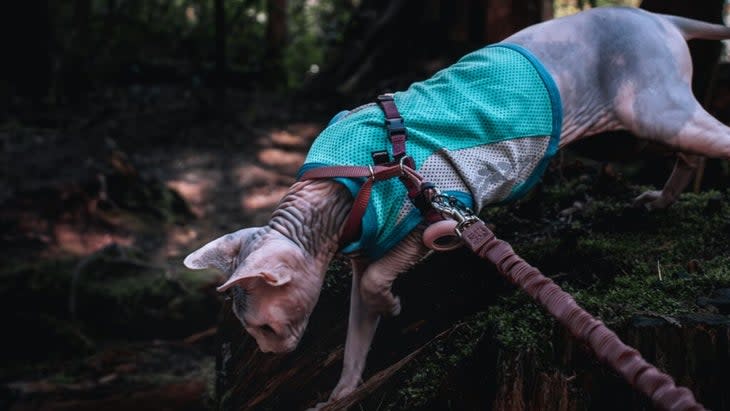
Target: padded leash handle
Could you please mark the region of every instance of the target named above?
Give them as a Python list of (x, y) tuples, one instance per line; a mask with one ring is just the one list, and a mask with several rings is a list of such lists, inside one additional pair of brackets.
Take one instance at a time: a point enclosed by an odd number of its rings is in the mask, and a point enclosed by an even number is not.
[(662, 372), (644, 359), (637, 350), (623, 343), (616, 334), (601, 321), (595, 318), (577, 304), (570, 294), (564, 291), (550, 279), (546, 277), (537, 269), (527, 263), (517, 255), (508, 243), (496, 237), (483, 221), (477, 220), (462, 228), (461, 238), (467, 247), (482, 258), (494, 263), (500, 274), (527, 293), (541, 305), (579, 340), (587, 344), (599, 359), (609, 365), (634, 387), (651, 399), (658, 408), (669, 411), (700, 411), (705, 409), (694, 397), (693, 393), (685, 387), (677, 386), (671, 376)]
[(456, 230), (458, 223), (454, 220), (446, 219), (430, 224), (424, 231), (422, 239), (424, 244), (429, 248), (435, 251), (449, 251), (463, 246), (462, 239), (456, 234)]
[(434, 186), (430, 184), (424, 194), (430, 202), (432, 210), (440, 214), (442, 218), (447, 217), (440, 221), (433, 221), (424, 231), (422, 240), (427, 247), (436, 251), (449, 251), (463, 246), (461, 238), (463, 228), (470, 224), (479, 220), (477, 216), (467, 207), (457, 199), (449, 195), (444, 194)]

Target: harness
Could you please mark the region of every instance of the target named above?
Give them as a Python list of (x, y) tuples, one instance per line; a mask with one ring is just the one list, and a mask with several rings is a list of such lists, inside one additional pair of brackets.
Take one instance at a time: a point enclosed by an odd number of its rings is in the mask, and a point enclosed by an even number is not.
[(328, 166), (312, 169), (302, 174), (299, 179), (366, 178), (354, 200), (352, 208), (345, 222), (340, 241), (341, 247), (355, 240), (361, 231), (362, 219), (370, 199), (373, 183), (398, 177), (406, 188), (408, 197), (419, 210), (427, 221), (434, 222), (443, 219), (427, 199), (428, 190), (432, 190), (435, 186), (427, 182), (423, 182), (423, 178), (416, 172), (414, 160), (406, 154), (406, 148), (407, 134), (403, 119), (400, 114), (391, 95), (386, 94), (378, 96), (377, 101), (378, 105), (383, 111), (385, 115), (385, 125), (392, 148), (393, 157), (390, 161), (388, 151), (378, 151), (372, 153), (374, 165), (362, 166)]
[[(391, 96), (337, 115), (315, 140), (298, 175), (299, 179), (310, 170), (342, 165), (365, 167), (354, 177), (330, 177), (350, 190), (353, 197), (357, 197), (370, 174), (367, 165), (380, 172), (380, 166), (398, 165), (401, 159), (439, 189), (475, 209), (512, 201), (524, 195), (539, 181), (551, 158), (557, 151), (562, 118), (560, 97), (552, 77), (530, 52), (518, 46), (500, 43), (469, 53), (453, 65), (440, 71), (427, 80), (415, 83)], [(419, 187), (407, 187), (396, 178), (384, 179), (377, 175), (378, 184), (373, 184), (370, 199), (362, 218), (358, 236), (348, 237), (354, 241), (343, 244), (342, 252), (346, 254), (357, 252), (372, 259), (381, 257), (428, 217), (410, 197), (417, 200)]]
[(595, 318), (576, 303), (572, 296), (517, 255), (508, 243), (498, 239), (476, 214), (455, 197), (443, 194), (434, 185), (424, 181), (423, 177), (417, 172), (415, 162), (406, 153), (407, 132), (402, 118), (391, 95), (380, 95), (376, 102), (385, 114), (385, 125), (392, 148), (393, 158), (385, 151), (372, 152), (374, 165), (362, 166), (327, 166), (308, 170), (301, 175), (299, 179), (365, 178), (344, 225), (340, 242), (341, 247), (357, 238), (374, 184), (381, 181), (398, 178), (406, 188), (408, 197), (420, 211), (429, 225), (424, 232), (423, 241), (428, 247), (437, 251), (449, 250), (463, 245), (482, 258), (493, 263), (501, 275), (527, 293), (541, 305), (577, 339), (590, 347), (595, 356), (611, 367), (636, 389), (651, 399), (658, 408), (666, 410), (705, 410), (689, 389), (676, 385), (671, 376), (662, 372), (645, 360), (637, 350), (623, 343), (618, 336), (601, 321)]

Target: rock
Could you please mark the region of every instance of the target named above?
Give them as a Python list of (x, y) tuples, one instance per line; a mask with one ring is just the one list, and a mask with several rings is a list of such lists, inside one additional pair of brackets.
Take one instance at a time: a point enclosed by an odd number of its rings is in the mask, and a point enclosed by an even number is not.
[(730, 288), (722, 288), (714, 291), (711, 297), (699, 297), (697, 300), (697, 304), (702, 307), (712, 306), (716, 308), (719, 312), (726, 315), (730, 314)]

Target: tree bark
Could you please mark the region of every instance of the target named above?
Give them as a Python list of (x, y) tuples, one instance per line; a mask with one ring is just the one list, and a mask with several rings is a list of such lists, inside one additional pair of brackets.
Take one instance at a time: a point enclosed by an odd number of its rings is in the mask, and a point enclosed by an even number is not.
[(0, 109), (6, 108), (14, 103), (14, 97), (20, 97), (26, 99), (35, 107), (41, 106), (48, 95), (51, 83), (51, 20), (48, 0), (29, 0), (20, 2), (11, 2), (3, 6), (1, 35), (0, 44), (4, 45), (3, 50), (4, 57), (1, 64), (4, 74), (0, 80), (0, 91), (4, 100), (0, 105)]
[(517, 31), (531, 25), (552, 17), (552, 1), (544, 0), (491, 0), (487, 2), (486, 21), (486, 26), (485, 39), (487, 43), (492, 43), (500, 41)]
[(73, 21), (74, 25), (70, 50), (68, 50), (68, 63), (64, 69), (65, 75), (63, 76), (62, 93), (64, 96), (72, 101), (78, 100), (81, 94), (90, 88), (88, 71), (88, 67), (90, 39), (90, 22), (92, 10), (92, 5), (90, 0), (76, 0), (74, 4), (74, 10)]
[(515, 22), (511, 15), (513, 5), (511, 0), (493, 0), (489, 1), (486, 13), (486, 25), (485, 40), (489, 43), (495, 42), (505, 38), (515, 31)]
[(451, 41), (460, 42), (466, 42), (469, 38), (468, 34), (469, 18), (469, 0), (454, 0), (451, 7), (452, 7), (454, 18), (454, 24), (451, 25), (451, 29), (449, 33), (449, 37)]
[(541, 16), (543, 21), (551, 19), (554, 17), (554, 4), (553, 0), (542, 0), (541, 5)]
[(351, 96), (366, 86), (368, 98), (382, 91), (392, 91), (405, 87), (414, 80), (420, 80), (469, 52), (491, 43), (499, 41), (518, 30), (552, 16), (552, 0), (460, 0), (449, 2), (437, 0), (422, 1), (410, 0), (395, 0), (391, 1), (363, 0), (344, 36), (344, 40), (331, 64), (310, 84), (309, 93), (337, 92)]
[(287, 0), (269, 0), (267, 3), (267, 14), (268, 18), (266, 28), (266, 35), (265, 39), (266, 43), (265, 64), (265, 78), (270, 83), (285, 81), (285, 71), (283, 65), (283, 57), (287, 34), (287, 10), (288, 4)]
[[(629, 410), (652, 409), (650, 401), (637, 393), (617, 376), (600, 365), (579, 345), (570, 336), (562, 334), (550, 341), (554, 363), (554, 370), (537, 369), (534, 364), (540, 361), (534, 353), (516, 350), (504, 350), (498, 354), (497, 379), (498, 388), (491, 410), (543, 410), (548, 411), (579, 410)], [(730, 393), (724, 388), (725, 380), (721, 376), (730, 364), (727, 347), (730, 340), (730, 321), (726, 316), (711, 314), (697, 314), (670, 319), (674, 324), (662, 318), (636, 315), (630, 325), (620, 333), (623, 340), (640, 351), (646, 359), (672, 375), (676, 381), (691, 389), (707, 409), (725, 409), (730, 400)]]
[(215, 83), (218, 104), (223, 105), (224, 103), (227, 72), (226, 51), (226, 46), (227, 30), (226, 26), (224, 0), (215, 0), (215, 57), (216, 75), (217, 79)]

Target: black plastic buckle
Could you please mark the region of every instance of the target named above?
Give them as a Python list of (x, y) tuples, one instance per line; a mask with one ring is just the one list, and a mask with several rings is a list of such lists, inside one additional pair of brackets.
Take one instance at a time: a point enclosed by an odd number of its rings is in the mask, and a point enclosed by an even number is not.
[(386, 118), (385, 123), (389, 136), (392, 136), (396, 134), (405, 134), (406, 130), (402, 116), (397, 118)]
[(416, 208), (425, 216), (431, 207), (431, 205), (426, 196), (426, 191), (434, 189), (435, 187), (432, 183), (428, 182), (422, 182), (417, 195), (410, 200)]
[(387, 164), (390, 160), (389, 153), (385, 150), (381, 151), (375, 151), (371, 153), (371, 156), (375, 165), (382, 165)]

